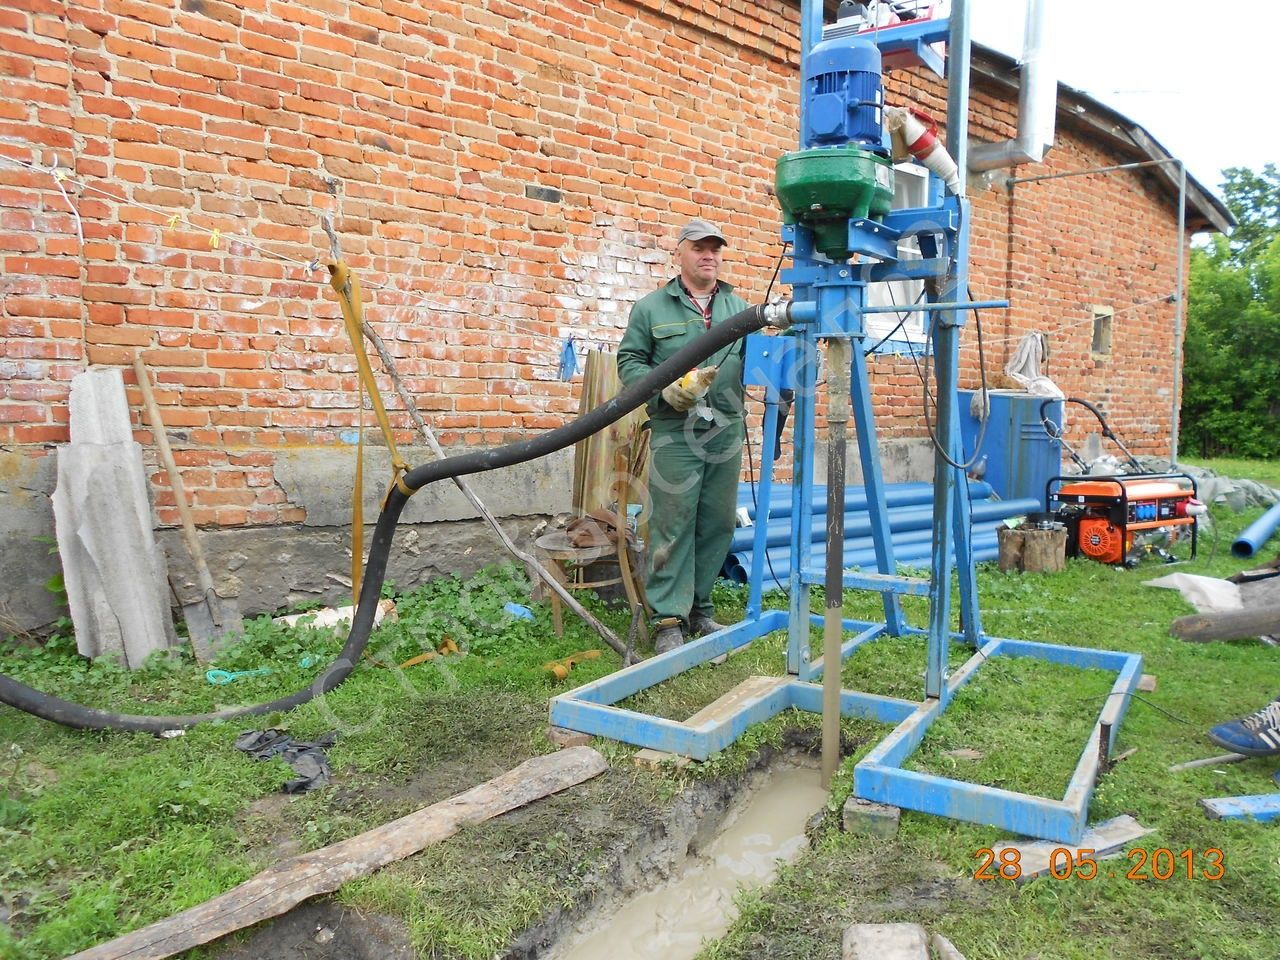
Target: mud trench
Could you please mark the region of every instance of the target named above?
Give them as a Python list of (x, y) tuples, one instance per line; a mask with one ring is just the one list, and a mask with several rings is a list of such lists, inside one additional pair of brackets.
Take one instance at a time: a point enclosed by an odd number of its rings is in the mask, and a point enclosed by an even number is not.
[[(742, 775), (689, 782), (678, 796), (645, 815), (639, 814), (618, 834), (568, 904), (548, 904), (546, 913), (495, 955), (503, 960), (681, 960), (695, 956), (704, 941), (720, 938), (735, 918), (733, 899), (738, 889), (768, 885), (779, 865), (800, 856), (807, 847), (805, 826), (825, 801), (809, 731), (795, 731), (784, 751), (764, 746)], [(212, 945), (208, 955), (220, 960), (270, 957), (274, 960), (410, 960), (419, 956), (445, 957), (439, 950), (415, 951), (406, 926), (397, 918), (357, 911), (329, 899), (313, 900), (248, 932), (238, 941)], [(492, 821), (539, 822), (550, 813), (536, 808), (555, 804), (558, 817), (585, 800), (571, 791)], [(618, 816), (615, 809), (573, 811), (583, 823)]]

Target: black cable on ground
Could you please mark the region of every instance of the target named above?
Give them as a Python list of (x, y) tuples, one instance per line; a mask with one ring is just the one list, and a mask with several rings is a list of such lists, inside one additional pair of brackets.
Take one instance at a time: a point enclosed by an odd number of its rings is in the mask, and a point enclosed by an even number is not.
[(170, 716), (154, 716), (123, 714), (89, 707), (46, 694), (0, 673), (0, 702), (47, 720), (78, 729), (108, 729), (155, 733), (191, 727), (203, 722), (220, 721), (292, 709), (334, 689), (351, 674), (369, 640), (396, 526), (411, 493), (439, 480), (496, 469), (536, 459), (569, 446), (616, 422), (723, 347), (766, 325), (766, 307), (754, 305), (710, 329), (614, 397), (570, 423), (533, 438), (440, 460), (411, 469), (392, 489), (377, 520), (370, 547), (355, 617), (342, 651), (307, 687), (273, 701), (201, 714)]

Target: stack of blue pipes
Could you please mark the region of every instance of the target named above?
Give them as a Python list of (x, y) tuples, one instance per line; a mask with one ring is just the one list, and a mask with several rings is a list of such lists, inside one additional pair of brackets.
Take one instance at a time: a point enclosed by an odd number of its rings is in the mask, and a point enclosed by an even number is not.
[[(895, 562), (928, 568), (931, 559), (933, 486), (928, 483), (887, 484), (886, 500)], [(1039, 500), (1032, 498), (1003, 501), (995, 498), (989, 484), (972, 480), (967, 485), (972, 507), (972, 540), (975, 562), (997, 559), (997, 530), (1005, 520), (1043, 509)], [(774, 483), (766, 517), (766, 563), (764, 567), (764, 590), (775, 589), (787, 583), (791, 571), (792, 493), (791, 485)], [(845, 493), (844, 544), (844, 566), (874, 570), (876, 565), (865, 487), (849, 486)], [(739, 516), (744, 507), (752, 525), (737, 527), (721, 574), (739, 583), (749, 582), (757, 520), (756, 492), (749, 483), (740, 483), (738, 493)], [(813, 514), (809, 537), (814, 546), (810, 562), (820, 568), (825, 564), (826, 517), (826, 487), (814, 485), (813, 494)]]

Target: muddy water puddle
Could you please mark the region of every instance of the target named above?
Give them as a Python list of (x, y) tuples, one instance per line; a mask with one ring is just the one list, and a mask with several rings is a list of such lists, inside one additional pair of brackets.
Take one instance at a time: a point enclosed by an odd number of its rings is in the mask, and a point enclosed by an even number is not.
[(696, 954), (704, 942), (724, 935), (737, 913), (733, 901), (737, 891), (770, 884), (780, 864), (795, 859), (806, 846), (805, 824), (826, 800), (818, 769), (788, 766), (775, 769), (729, 815), (717, 836), (700, 852), (686, 860), (663, 886), (637, 895), (608, 916), (595, 915), (547, 955), (549, 960), (686, 960)]

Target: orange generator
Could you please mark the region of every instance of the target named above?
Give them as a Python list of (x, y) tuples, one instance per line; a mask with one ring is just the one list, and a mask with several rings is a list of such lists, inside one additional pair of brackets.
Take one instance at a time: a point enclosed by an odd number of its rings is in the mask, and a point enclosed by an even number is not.
[(1196, 555), (1198, 518), (1207, 510), (1196, 497), (1196, 482), (1187, 474), (1142, 474), (1113, 476), (1058, 477), (1050, 481), (1045, 495), (1048, 511), (1068, 529), (1068, 556), (1083, 556), (1102, 563), (1132, 567), (1146, 556), (1154, 554), (1169, 564), (1180, 560), (1169, 549), (1176, 543), (1190, 540), (1190, 559)]

